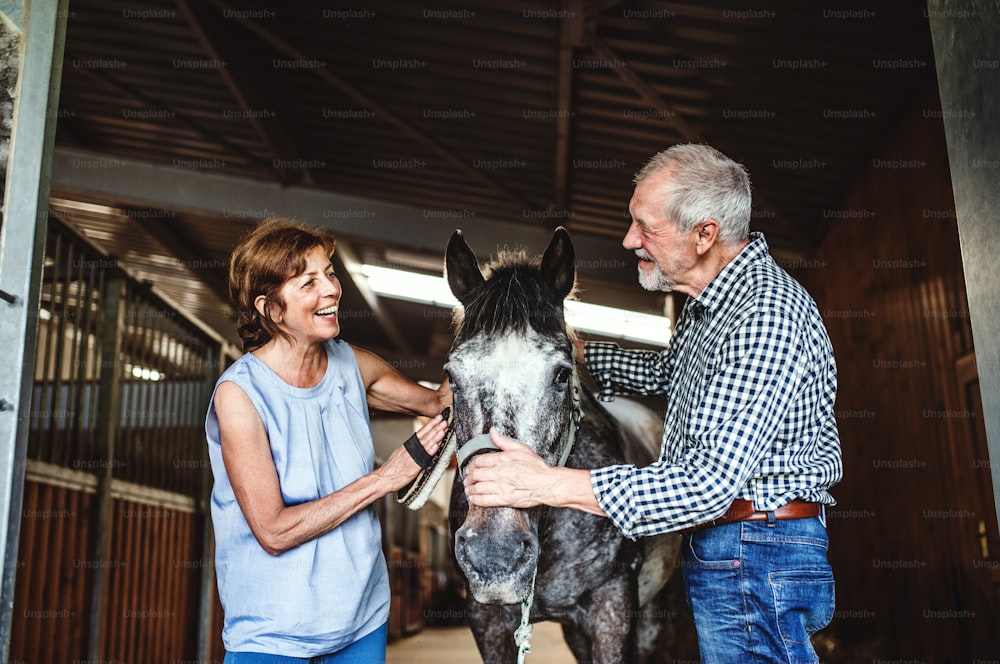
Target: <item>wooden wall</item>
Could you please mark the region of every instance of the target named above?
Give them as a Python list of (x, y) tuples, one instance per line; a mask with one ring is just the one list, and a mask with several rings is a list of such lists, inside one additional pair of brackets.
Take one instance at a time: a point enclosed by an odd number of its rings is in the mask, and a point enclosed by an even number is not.
[(92, 493), (27, 481), (24, 490), (20, 543), (11, 630), (10, 658), (12, 663), (71, 662), (86, 658), (91, 586), (88, 563), (92, 546), (89, 529), (83, 525), (89, 517), (94, 499)]
[(859, 661), (969, 662), (995, 660), (1000, 648), (998, 589), (1000, 585), (1000, 551), (981, 414), (967, 301), (936, 81), (930, 81), (912, 102), (868, 163), (859, 164), (857, 177), (840, 206), (828, 212), (832, 227), (815, 258), (793, 272), (813, 295), (825, 319), (836, 352), (839, 374), (838, 413), (846, 476), (833, 493), (840, 503), (830, 514), (831, 557), (837, 579), (838, 613), (827, 635)]
[(91, 620), (92, 576), (98, 566), (110, 571), (106, 609), (102, 615), (104, 639), (99, 651), (101, 661), (136, 662), (176, 662), (197, 659), (198, 592), (201, 573), (208, 563), (200, 558), (201, 517), (193, 512), (119, 498), (114, 500), (110, 558), (94, 560), (91, 522), (96, 499), (91, 489), (28, 480), (25, 491), (9, 661), (27, 664), (88, 661), (87, 646)]
[(129, 662), (176, 662), (197, 660), (194, 638), (198, 632), (198, 591), (201, 572), (212, 562), (201, 559), (201, 517), (197, 514), (126, 500), (115, 500), (111, 561), (119, 565), (110, 574), (106, 615), (107, 623), (102, 651), (107, 659)]

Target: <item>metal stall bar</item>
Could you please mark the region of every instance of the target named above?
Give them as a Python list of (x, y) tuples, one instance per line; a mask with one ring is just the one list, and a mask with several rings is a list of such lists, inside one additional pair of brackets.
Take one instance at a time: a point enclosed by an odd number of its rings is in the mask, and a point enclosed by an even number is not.
[[(47, 455), (53, 450), (54, 428), (52, 418), (41, 415), (54, 412), (54, 395), (59, 385), (58, 366), (53, 362), (58, 336), (56, 328), (56, 318), (59, 314), (56, 291), (59, 281), (59, 273), (62, 263), (64, 243), (58, 234), (49, 244), (47, 251), (53, 258), (52, 277), (42, 284), (40, 313), (45, 310), (47, 300), (48, 319), (44, 325), (39, 324), (39, 331), (36, 343), (36, 361), (41, 363), (40, 374), (36, 375), (38, 395), (32, 415), (38, 415), (34, 449), (29, 437), (28, 456), (45, 462), (55, 462), (51, 456), (42, 456), (43, 450)], [(45, 440), (44, 445), (40, 439), (44, 436)], [(41, 342), (44, 336), (44, 346)]]
[[(202, 533), (200, 566), (201, 575), (199, 584), (197, 654), (202, 662), (210, 662), (213, 636), (211, 632), (213, 624), (216, 587), (214, 561), (215, 548), (213, 524), (211, 517), (211, 496), (213, 485), (213, 477), (209, 464), (200, 464), (201, 491), (198, 510), (204, 515)], [(222, 359), (225, 355), (224, 346), (207, 343), (202, 370), (204, 374), (204, 385), (207, 393), (211, 395), (215, 383), (224, 368)]]
[[(113, 503), (112, 488), (116, 463), (116, 446), (117, 442), (122, 370), (118, 361), (120, 355), (124, 325), (124, 302), (126, 286), (124, 278), (117, 274), (106, 279), (104, 291), (101, 296), (104, 325), (102, 336), (98, 341), (101, 347), (101, 357), (109, 360), (102, 361), (99, 376), (97, 420), (93, 452), (97, 482), (97, 496), (92, 516), (94, 538), (93, 561), (106, 561), (111, 559), (111, 533), (113, 521), (112, 509)], [(103, 646), (105, 622), (103, 618), (108, 599), (109, 569), (103, 564), (98, 564), (93, 571), (92, 591), (88, 640), (88, 660), (100, 661), (103, 654)]]
[(0, 557), (3, 561), (3, 579), (0, 594), (0, 660), (6, 661), (9, 650), (25, 467), (36, 344), (37, 319), (49, 192), (51, 164), (61, 78), (68, 0), (31, 3), (24, 40), (23, 63), (18, 81), (5, 192), (4, 217), (0, 235), (0, 344), (11, 357), (20, 358), (9, 371), (0, 371), (0, 531), (7, 534), (0, 539)]
[(71, 441), (76, 441), (76, 453), (80, 459), (89, 458), (93, 451), (94, 425), (97, 405), (96, 390), (100, 364), (99, 346), (96, 340), (100, 338), (98, 305), (104, 286), (104, 271), (97, 268), (98, 261), (87, 261), (85, 274), (81, 271), (78, 282), (82, 293), (77, 313), (78, 317), (77, 329), (81, 331), (75, 345), (80, 347), (79, 360), (74, 369), (77, 373), (76, 397), (73, 406), (74, 417), (71, 422), (67, 419), (67, 430), (73, 432), (66, 443), (68, 448)]
[(28, 459), (77, 470), (94, 469), (92, 454), (100, 365), (100, 339), (103, 322), (98, 308), (108, 262), (79, 238), (72, 235), (54, 215), (49, 220), (40, 303), (35, 369), (35, 380), (27, 454)]

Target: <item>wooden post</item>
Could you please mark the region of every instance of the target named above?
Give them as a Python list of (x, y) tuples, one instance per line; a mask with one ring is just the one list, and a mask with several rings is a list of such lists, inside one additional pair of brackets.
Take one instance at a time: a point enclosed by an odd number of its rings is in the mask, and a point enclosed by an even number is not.
[(93, 578), (88, 639), (88, 661), (103, 661), (101, 649), (105, 625), (109, 566), (97, 563), (109, 560), (110, 556), (113, 500), (111, 492), (115, 462), (115, 444), (121, 416), (121, 383), (123, 372), (120, 358), (125, 327), (126, 282), (121, 274), (112, 274), (107, 277), (102, 295), (103, 323), (101, 343), (98, 400), (94, 450), (97, 485), (93, 517)]

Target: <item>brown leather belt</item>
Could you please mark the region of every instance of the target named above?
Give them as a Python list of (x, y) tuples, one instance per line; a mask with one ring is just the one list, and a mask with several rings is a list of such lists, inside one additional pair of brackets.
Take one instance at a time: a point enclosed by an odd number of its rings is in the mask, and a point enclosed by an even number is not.
[(736, 499), (723, 515), (711, 521), (701, 523), (679, 531), (683, 533), (692, 533), (706, 528), (733, 522), (748, 521), (765, 521), (770, 519), (769, 515), (773, 514), (773, 518), (777, 520), (808, 518), (820, 516), (823, 506), (819, 503), (795, 500), (771, 512), (755, 510), (751, 501)]

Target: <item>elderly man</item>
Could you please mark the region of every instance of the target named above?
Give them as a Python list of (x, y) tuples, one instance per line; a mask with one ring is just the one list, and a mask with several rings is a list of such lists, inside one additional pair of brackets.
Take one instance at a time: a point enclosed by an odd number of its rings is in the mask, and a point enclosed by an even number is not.
[(830, 622), (834, 611), (834, 579), (828, 562), (825, 506), (836, 504), (828, 491), (842, 476), (842, 459), (834, 411), (836, 370), (832, 347), (814, 301), (801, 286), (773, 261), (763, 235), (749, 232), (751, 197), (749, 179), (742, 166), (706, 145), (678, 145), (654, 156), (638, 173), (629, 207), (631, 223), (622, 243), (638, 257), (639, 282), (645, 289), (680, 292), (689, 295), (668, 348), (662, 352), (625, 350), (611, 343), (577, 342), (577, 355), (601, 387), (601, 399), (612, 400), (616, 392), (664, 396), (667, 403), (660, 459), (648, 467), (624, 465), (588, 470), (548, 466), (524, 445), (495, 431), (490, 433), (501, 452), (475, 457), (468, 470), (464, 488), (473, 505), (527, 508), (541, 504), (578, 509), (609, 518), (629, 538), (673, 531), (684, 533), (684, 576), (686, 592), (695, 620), (702, 660), (706, 663), (818, 662), (809, 637)]

